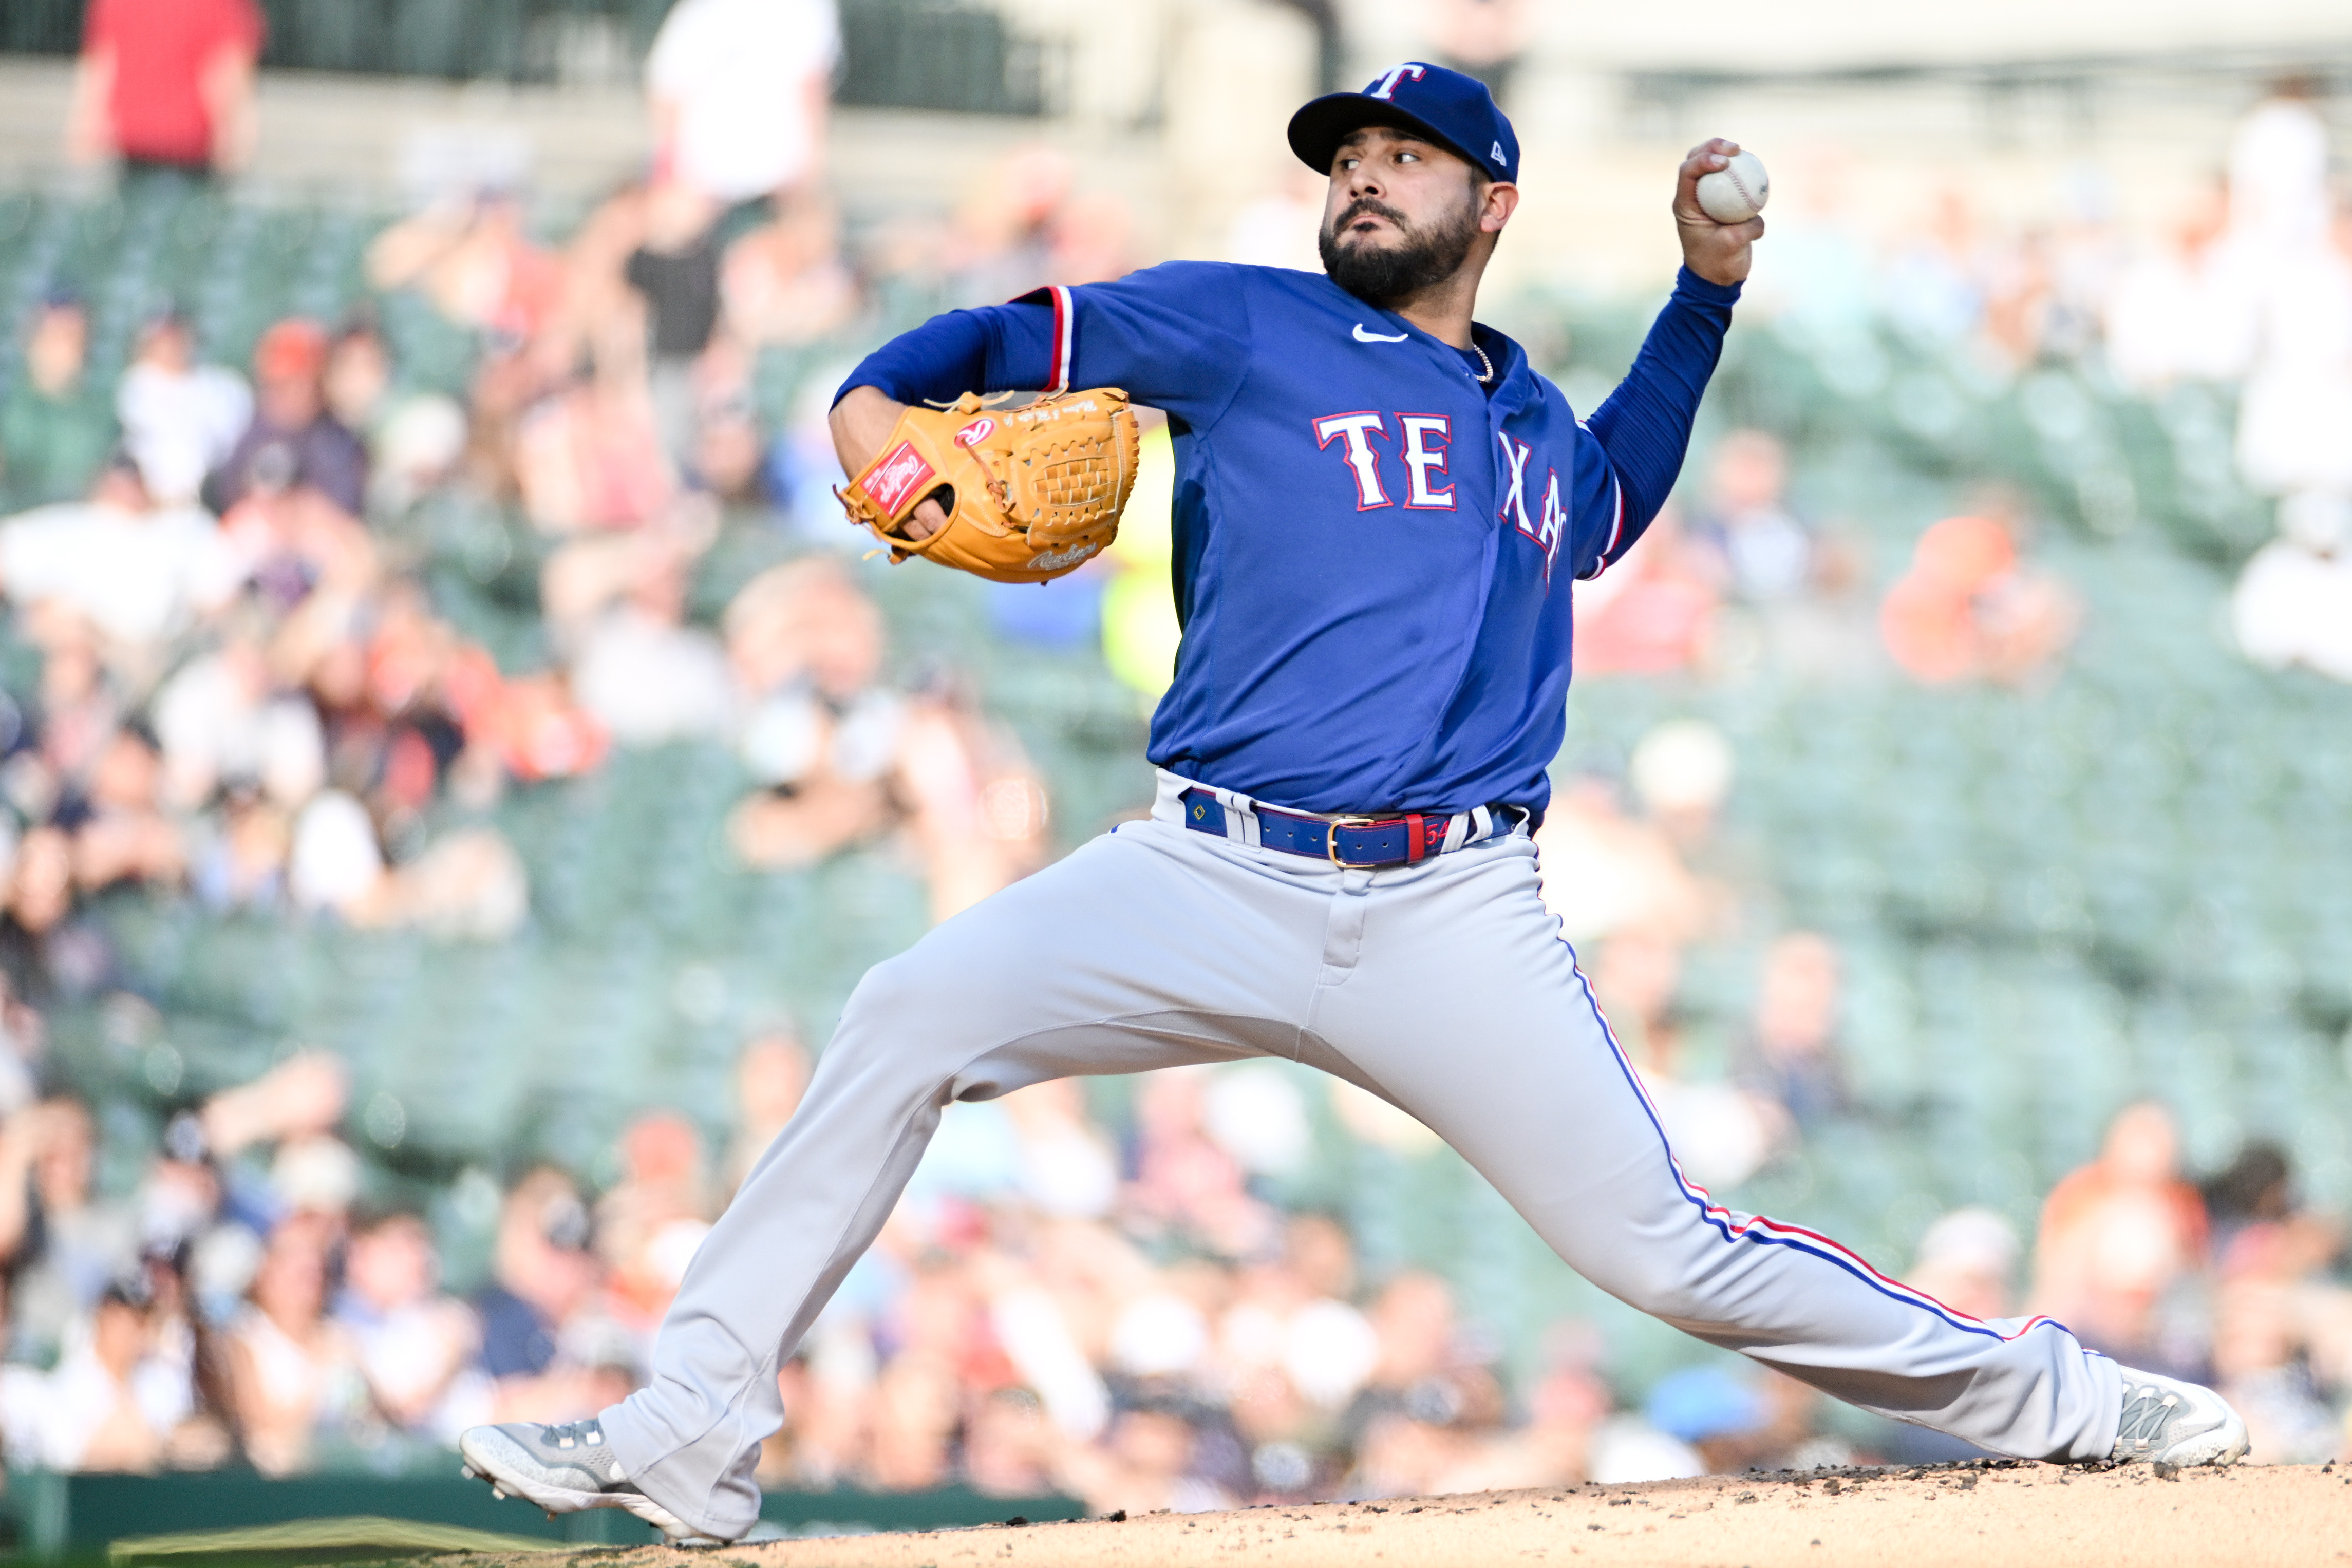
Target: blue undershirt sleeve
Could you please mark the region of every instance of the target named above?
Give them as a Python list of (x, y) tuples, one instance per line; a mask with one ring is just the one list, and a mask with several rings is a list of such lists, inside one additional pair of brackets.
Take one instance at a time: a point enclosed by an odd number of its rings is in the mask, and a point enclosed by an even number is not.
[(1605, 457), (1615, 495), (1603, 484), (1591, 486), (1595, 506), (1580, 509), (1590, 523), (1580, 530), (1577, 575), (1592, 576), (1631, 549), (1664, 503), (1679, 475), (1697, 408), (1718, 359), (1741, 286), (1711, 284), (1685, 267), (1627, 376), (1585, 423)]
[(1050, 382), (1055, 314), (1048, 304), (1016, 303), (947, 312), (894, 339), (863, 360), (835, 393), (835, 403), (858, 386), (873, 386), (900, 403), (949, 402), (969, 391), (983, 393), (1045, 388)]

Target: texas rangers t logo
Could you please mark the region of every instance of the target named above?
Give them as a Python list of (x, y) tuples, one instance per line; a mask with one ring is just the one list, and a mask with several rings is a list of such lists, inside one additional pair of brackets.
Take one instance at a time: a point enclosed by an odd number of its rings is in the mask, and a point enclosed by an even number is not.
[(1367, 92), (1368, 97), (1383, 100), (1391, 100), (1396, 89), (1404, 78), (1423, 79), (1427, 68), (1419, 63), (1409, 63), (1393, 68), (1380, 78)]

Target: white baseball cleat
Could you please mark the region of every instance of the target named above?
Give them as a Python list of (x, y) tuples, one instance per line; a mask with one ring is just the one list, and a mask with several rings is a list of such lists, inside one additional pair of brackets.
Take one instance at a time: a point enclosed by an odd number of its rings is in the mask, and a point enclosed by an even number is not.
[(2120, 1369), (2124, 1382), (2124, 1400), (2117, 1437), (2110, 1458), (2114, 1462), (2149, 1462), (2173, 1466), (2232, 1465), (2242, 1458), (2250, 1448), (2248, 1429), (2242, 1418), (2213, 1391), (2196, 1385), (2125, 1367)]
[(497, 1497), (517, 1496), (555, 1514), (598, 1509), (623, 1509), (659, 1529), (670, 1546), (711, 1546), (728, 1543), (696, 1531), (631, 1482), (606, 1442), (597, 1420), (561, 1424), (517, 1423), (470, 1427), (457, 1440), (467, 1476), (489, 1482)]

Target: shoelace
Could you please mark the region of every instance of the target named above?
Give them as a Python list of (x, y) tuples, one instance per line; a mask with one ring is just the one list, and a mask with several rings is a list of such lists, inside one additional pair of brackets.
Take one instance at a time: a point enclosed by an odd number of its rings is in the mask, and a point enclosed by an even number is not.
[(2182, 1403), (2179, 1396), (2151, 1385), (2138, 1390), (2125, 1403), (2118, 1431), (2118, 1448), (2145, 1449), (2160, 1438)]
[(593, 1418), (547, 1427), (545, 1439), (560, 1449), (569, 1450), (582, 1446), (601, 1447), (604, 1440), (599, 1423)]

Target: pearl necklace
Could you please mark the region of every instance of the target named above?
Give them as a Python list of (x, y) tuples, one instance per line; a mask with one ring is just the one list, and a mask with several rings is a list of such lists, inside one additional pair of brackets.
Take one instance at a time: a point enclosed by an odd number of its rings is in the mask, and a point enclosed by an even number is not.
[(1475, 342), (1470, 346), (1477, 355), (1482, 367), (1482, 373), (1476, 378), (1482, 385), (1492, 382), (1495, 372), (1491, 362), (1482, 348)]

